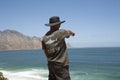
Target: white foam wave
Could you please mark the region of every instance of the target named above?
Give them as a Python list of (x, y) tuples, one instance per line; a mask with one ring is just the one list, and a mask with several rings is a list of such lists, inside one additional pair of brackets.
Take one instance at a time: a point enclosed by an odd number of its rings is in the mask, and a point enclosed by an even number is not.
[(43, 76), (44, 75), (48, 75), (48, 71), (47, 70), (37, 69), (34, 69), (30, 70), (26, 70), (16, 71), (12, 71), (0, 70), (0, 72), (2, 72), (6, 78), (8, 78), (10, 80), (48, 80), (48, 78)]

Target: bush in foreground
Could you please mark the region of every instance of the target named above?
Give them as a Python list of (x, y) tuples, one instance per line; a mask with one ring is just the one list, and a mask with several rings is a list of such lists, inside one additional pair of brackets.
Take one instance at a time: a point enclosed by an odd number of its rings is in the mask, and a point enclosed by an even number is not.
[(8, 79), (4, 77), (2, 72), (0, 72), (0, 80), (8, 80)]

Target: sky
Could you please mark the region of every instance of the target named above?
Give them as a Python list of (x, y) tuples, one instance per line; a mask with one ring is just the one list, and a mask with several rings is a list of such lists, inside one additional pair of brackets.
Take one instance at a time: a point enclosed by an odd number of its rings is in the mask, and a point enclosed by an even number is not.
[(14, 30), (18, 31), (26, 35), (31, 36), (35, 36), (42, 37), (49, 29), (49, 27), (47, 27), (43, 24), (49, 23), (49, 18), (53, 16), (59, 16), (61, 20), (62, 21), (63, 20), (67, 21), (61, 25), (61, 29), (72, 30), (74, 33), (75, 31), (75, 36), (68, 39), (66, 39), (66, 42), (71, 44), (74, 47), (120, 47), (120, 0), (0, 0), (0, 31), (3, 31), (7, 29)]

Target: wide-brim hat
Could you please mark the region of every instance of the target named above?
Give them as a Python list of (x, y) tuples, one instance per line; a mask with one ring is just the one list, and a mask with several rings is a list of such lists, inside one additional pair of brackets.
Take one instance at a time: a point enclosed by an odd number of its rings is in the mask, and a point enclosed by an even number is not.
[(54, 16), (49, 19), (49, 23), (44, 25), (49, 26), (54, 26), (58, 24), (60, 24), (65, 22), (65, 20), (61, 21), (60, 22), (60, 18), (58, 16)]

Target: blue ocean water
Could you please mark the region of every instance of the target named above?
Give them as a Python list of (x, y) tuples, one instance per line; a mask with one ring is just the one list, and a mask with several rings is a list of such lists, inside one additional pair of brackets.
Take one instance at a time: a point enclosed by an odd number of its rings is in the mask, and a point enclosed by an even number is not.
[[(70, 70), (71, 80), (120, 80), (120, 47), (112, 47), (110, 48), (74, 48), (68, 49), (69, 56), (70, 62)], [(45, 56), (43, 51), (41, 50), (18, 50), (14, 51), (0, 51), (0, 72), (3, 72), (6, 77), (10, 80), (47, 80), (48, 78), (47, 60)]]

